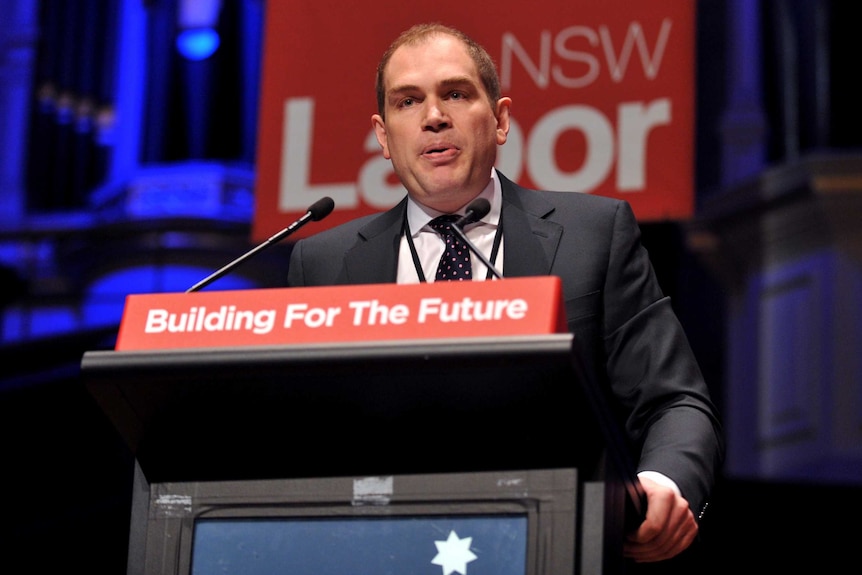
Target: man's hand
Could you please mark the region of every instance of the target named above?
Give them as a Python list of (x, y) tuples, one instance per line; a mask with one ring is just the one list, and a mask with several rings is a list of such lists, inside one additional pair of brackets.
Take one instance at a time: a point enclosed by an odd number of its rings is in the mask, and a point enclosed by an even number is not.
[(693, 542), (698, 532), (698, 525), (686, 499), (669, 488), (642, 476), (641, 482), (647, 498), (647, 513), (644, 521), (637, 530), (629, 534), (624, 544), (624, 555), (638, 562), (652, 562), (670, 559), (684, 550)]

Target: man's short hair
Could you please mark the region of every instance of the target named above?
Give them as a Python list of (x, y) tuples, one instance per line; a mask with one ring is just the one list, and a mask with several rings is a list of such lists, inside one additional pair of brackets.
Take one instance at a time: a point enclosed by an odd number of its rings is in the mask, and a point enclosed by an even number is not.
[(455, 28), (439, 23), (425, 23), (415, 25), (401, 33), (393, 42), (383, 55), (377, 67), (376, 80), (376, 87), (378, 111), (381, 117), (385, 118), (385, 102), (384, 71), (395, 51), (403, 45), (415, 45), (437, 35), (447, 34), (461, 40), (465, 45), (471, 58), (477, 67), (480, 79), (487, 93), (492, 109), (496, 109), (496, 104), (501, 96), (500, 83), (496, 67), (493, 60), (484, 48), (465, 33)]

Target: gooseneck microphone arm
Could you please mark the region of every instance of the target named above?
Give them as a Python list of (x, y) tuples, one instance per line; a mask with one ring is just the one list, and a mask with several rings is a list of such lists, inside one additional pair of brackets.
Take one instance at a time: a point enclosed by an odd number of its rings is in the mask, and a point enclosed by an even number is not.
[(477, 256), (493, 275), (498, 279), (503, 279), (502, 275), (488, 259), (467, 237), (463, 231), (462, 227), (479, 220), (487, 214), (490, 210), (490, 202), (484, 198), (477, 198), (469, 204), (463, 216), (459, 220), (455, 221), (452, 227), (454, 231), (473, 254)]
[(188, 289), (185, 293), (196, 292), (227, 273), (242, 263), (247, 259), (255, 255), (264, 249), (284, 239), (310, 221), (318, 221), (329, 215), (334, 207), (334, 201), (329, 197), (324, 197), (312, 204), (304, 215), (290, 225), (226, 265)]

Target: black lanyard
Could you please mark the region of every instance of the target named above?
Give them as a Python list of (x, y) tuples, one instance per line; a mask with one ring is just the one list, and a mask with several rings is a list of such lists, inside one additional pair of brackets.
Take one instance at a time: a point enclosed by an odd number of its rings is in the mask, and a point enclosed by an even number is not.
[[(420, 283), (424, 283), (427, 281), (425, 277), (419, 257), (413, 241), (409, 226), (406, 209), (403, 221), (403, 233), (406, 238)], [(490, 260), (491, 264), (494, 265), (497, 257), (502, 237), (502, 214), (501, 212), (499, 223), (495, 235)], [(495, 276), (489, 267), (486, 274), (486, 280), (491, 280)]]

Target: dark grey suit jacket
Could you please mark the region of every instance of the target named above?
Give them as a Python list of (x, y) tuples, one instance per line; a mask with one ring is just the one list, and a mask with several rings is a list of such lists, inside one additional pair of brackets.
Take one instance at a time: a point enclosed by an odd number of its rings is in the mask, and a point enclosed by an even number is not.
[[(505, 242), (503, 276), (508, 277), (553, 275), (561, 278), (569, 330), (577, 336), (588, 365), (593, 369), (600, 384), (610, 386), (629, 439), (640, 453), (637, 469), (659, 471), (675, 480), (698, 518), (702, 514), (724, 454), (722, 430), (717, 413), (681, 325), (658, 284), (647, 253), (640, 243), (640, 229), (627, 202), (587, 194), (530, 190), (519, 186), (498, 173), (502, 187), (502, 228)], [(407, 198), (386, 212), (357, 219), (297, 242), (292, 251), (288, 273), (289, 286), (313, 286), (396, 282), (398, 252)]]

